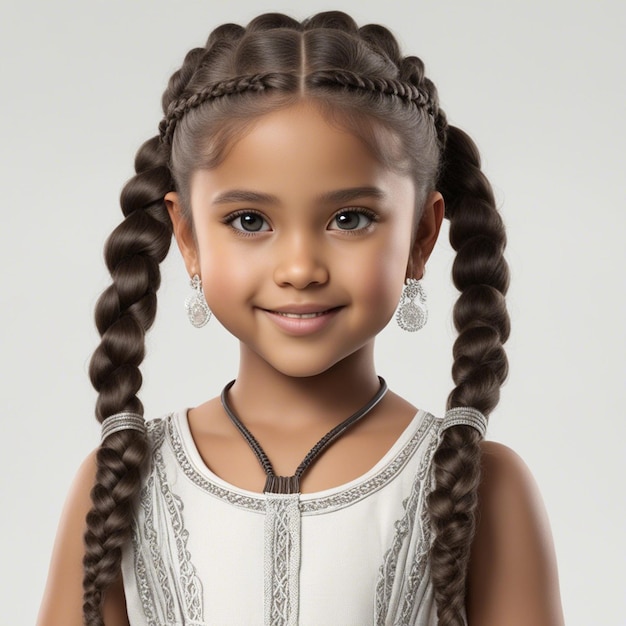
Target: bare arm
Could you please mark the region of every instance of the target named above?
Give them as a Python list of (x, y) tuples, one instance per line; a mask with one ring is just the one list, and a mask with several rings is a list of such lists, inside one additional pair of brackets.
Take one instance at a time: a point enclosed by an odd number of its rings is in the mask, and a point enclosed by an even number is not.
[[(83, 626), (82, 613), (82, 586), (83, 572), (82, 561), (84, 553), (83, 537), (86, 526), (85, 518), (91, 506), (90, 492), (95, 480), (96, 464), (94, 452), (83, 462), (74, 480), (63, 510), (53, 550), (47, 582), (36, 626)], [(121, 579), (105, 593), (103, 612), (106, 626), (129, 626), (122, 584)]]
[(479, 496), (479, 518), (470, 561), (467, 604), (469, 626), (563, 626), (563, 620), (554, 547), (545, 509), (533, 479), (523, 461), (510, 449), (494, 442), (483, 442), (483, 472)]

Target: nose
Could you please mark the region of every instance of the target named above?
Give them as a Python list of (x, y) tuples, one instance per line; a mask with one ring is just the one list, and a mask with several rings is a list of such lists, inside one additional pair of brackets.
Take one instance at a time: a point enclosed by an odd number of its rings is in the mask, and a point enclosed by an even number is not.
[(328, 268), (324, 257), (323, 245), (313, 237), (300, 232), (292, 234), (277, 242), (276, 259), (274, 274), (274, 280), (278, 286), (291, 286), (299, 289), (303, 289), (312, 285), (320, 285), (326, 283), (329, 278)]

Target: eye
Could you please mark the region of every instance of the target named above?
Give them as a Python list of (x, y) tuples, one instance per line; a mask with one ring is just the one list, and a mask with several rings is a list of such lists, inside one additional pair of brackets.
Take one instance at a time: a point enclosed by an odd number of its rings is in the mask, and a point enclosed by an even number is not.
[(227, 218), (227, 223), (236, 230), (248, 233), (262, 232), (271, 230), (267, 222), (259, 213), (249, 211), (236, 213)]
[(375, 220), (374, 215), (363, 210), (344, 210), (334, 216), (328, 229), (335, 230), (359, 230), (367, 228)]

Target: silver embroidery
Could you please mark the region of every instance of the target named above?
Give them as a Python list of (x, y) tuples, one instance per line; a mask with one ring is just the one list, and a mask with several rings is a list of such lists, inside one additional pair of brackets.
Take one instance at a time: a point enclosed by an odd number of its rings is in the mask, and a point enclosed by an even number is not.
[(147, 422), (148, 441), (149, 440), (152, 452), (162, 447), (165, 435), (164, 420), (160, 417), (159, 419), (151, 420)]
[[(395, 533), (391, 546), (385, 554), (380, 568), (376, 589), (375, 612), (375, 625), (382, 626), (389, 623), (391, 599), (394, 594), (394, 585), (399, 567), (404, 570), (404, 579), (399, 583), (404, 589), (402, 598), (396, 598), (401, 604), (400, 616), (393, 616), (393, 624), (397, 626), (410, 626), (416, 600), (416, 593), (425, 573), (430, 545), (430, 524), (425, 502), (430, 489), (429, 481), (425, 480), (429, 472), (431, 459), (438, 443), (438, 431), (431, 434), (430, 440), (415, 477), (409, 497), (403, 501), (404, 516), (395, 523)], [(412, 534), (417, 532), (418, 536), (414, 550), (412, 563), (408, 575), (403, 566), (407, 565), (410, 557), (406, 552), (410, 546)], [(415, 520), (419, 512), (419, 523), (416, 529)], [(399, 563), (401, 552), (403, 554), (401, 566)], [(395, 589), (396, 595), (400, 591)]]
[(162, 592), (162, 598), (165, 605), (165, 615), (168, 620), (174, 620), (174, 609), (172, 593), (169, 583), (168, 573), (162, 558), (157, 533), (154, 527), (153, 512), (153, 504), (151, 494), (154, 490), (154, 476), (150, 475), (145, 487), (142, 491), (141, 504), (144, 514), (144, 522), (143, 526), (144, 534), (144, 543), (147, 541), (153, 569), (156, 574), (158, 587)]
[[(409, 497), (403, 502), (404, 514), (395, 524), (395, 534), (390, 548), (384, 555), (376, 587), (375, 624), (382, 625), (389, 619), (390, 601), (394, 596), (394, 624), (401, 626), (407, 624), (414, 609), (415, 593), (426, 573), (430, 535), (429, 521), (424, 502), (431, 486), (427, 480), (432, 454), (438, 442), (438, 428), (432, 428), (434, 422), (441, 422), (429, 414), (425, 414), (417, 431), (385, 467), (370, 479), (351, 488), (327, 497), (298, 502), (298, 496), (247, 496), (219, 486), (203, 476), (188, 459), (172, 415), (164, 419), (149, 422), (148, 429), (153, 449), (151, 474), (142, 492), (142, 508), (144, 512), (143, 539), (133, 534), (137, 585), (148, 626), (165, 626), (162, 620), (176, 612), (177, 599), (184, 606), (178, 619), (191, 626), (203, 624), (202, 588), (187, 548), (188, 533), (184, 526), (182, 500), (171, 491), (167, 479), (161, 448), (166, 433), (178, 464), (186, 476), (201, 489), (238, 507), (266, 514), (266, 623), (275, 626), (291, 626), (297, 624), (299, 566), (300, 562), (300, 513), (316, 514), (333, 511), (361, 500), (389, 483), (406, 464), (430, 432), (431, 439), (422, 459)], [(179, 579), (174, 579), (160, 555), (164, 542), (155, 532), (153, 516), (155, 496), (163, 502), (178, 559)], [(396, 574), (400, 572), (398, 561), (401, 552), (403, 568), (398, 590), (394, 586)], [(145, 561), (146, 553), (141, 552), (139, 541), (149, 548), (149, 560)], [(418, 511), (420, 523), (419, 534), (414, 530)], [(156, 581), (163, 593), (153, 596)], [(409, 555), (406, 551), (410, 544), (413, 554)], [(417, 541), (410, 541), (413, 533)]]
[(422, 483), (417, 479), (413, 484), (410, 496), (402, 502), (406, 512), (401, 519), (395, 522), (395, 533), (391, 548), (385, 554), (379, 570), (379, 575), (376, 588), (375, 615), (375, 622), (377, 626), (384, 626), (387, 617), (397, 569), (398, 559), (405, 540), (411, 531), (413, 526)]
[(266, 494), (265, 547), (265, 626), (297, 626), (298, 622), (301, 521), (298, 504), (299, 494), (280, 495), (276, 494)]
[(393, 479), (409, 460), (415, 451), (420, 445), (435, 419), (432, 415), (426, 414), (417, 431), (389, 464), (372, 478), (352, 488), (331, 496), (301, 502), (300, 507), (303, 513), (310, 513), (329, 512), (354, 503), (366, 497), (383, 487)]
[[(136, 519), (133, 525), (132, 539), (135, 569), (135, 576), (138, 593), (142, 606), (144, 615), (147, 621), (147, 626), (159, 626), (157, 619), (157, 609), (152, 587), (148, 581), (148, 574), (146, 564), (141, 546), (142, 540), (139, 531), (138, 520)], [(160, 446), (163, 440), (162, 433), (162, 425), (161, 420), (155, 420), (147, 423), (148, 439), (152, 454), (156, 448)], [(140, 505), (144, 513), (149, 507), (150, 497), (149, 492), (152, 488), (154, 478), (150, 475), (140, 493)]]
[(407, 578), (402, 610), (399, 624), (410, 626), (412, 616), (416, 609), (417, 591), (425, 575), (431, 541), (430, 516), (426, 505), (427, 499), (432, 487), (431, 481), (426, 480), (431, 467), (432, 457), (439, 443), (438, 432), (434, 432), (432, 436), (425, 454), (421, 462), (418, 472), (418, 478), (422, 483), (420, 522), (418, 527), (419, 537), (414, 554), (410, 572)]
[[(143, 525), (136, 521), (133, 536), (133, 544), (135, 555), (135, 575), (142, 606), (149, 626), (159, 626), (168, 623), (203, 624), (202, 586), (191, 560), (191, 556), (187, 548), (188, 532), (184, 527), (183, 504), (180, 498), (170, 490), (161, 448), (164, 440), (164, 423), (161, 419), (149, 423), (148, 430), (152, 451), (150, 473), (141, 492), (140, 505), (143, 515)], [(160, 533), (155, 526), (155, 514), (163, 513), (163, 504), (167, 515), (167, 528)], [(168, 545), (175, 546), (176, 555), (163, 548)]]
[[(430, 414), (426, 413), (417, 431), (387, 466), (370, 479), (352, 488), (330, 496), (307, 500), (300, 502), (300, 509), (303, 514), (312, 514), (327, 513), (352, 504), (366, 497), (383, 487), (394, 478), (411, 457), (415, 450), (420, 445), (436, 418)], [(236, 506), (262, 513), (265, 509), (265, 501), (262, 496), (256, 497), (246, 496), (219, 486), (202, 476), (189, 461), (171, 415), (167, 419), (167, 427), (173, 450), (179, 465), (186, 476), (202, 489), (211, 494)]]
[(236, 506), (260, 512), (264, 512), (265, 508), (265, 502), (262, 496), (255, 498), (242, 495), (230, 490), (222, 488), (203, 477), (189, 461), (187, 457), (182, 443), (173, 425), (172, 415), (167, 416), (167, 426), (169, 435), (174, 453), (179, 465), (186, 476), (202, 489), (207, 492)]
[(140, 542), (137, 532), (133, 532), (133, 545), (134, 557), (136, 580), (138, 592), (143, 609), (144, 615), (147, 621), (147, 626), (157, 626), (156, 617), (155, 618), (156, 604), (154, 598), (147, 580), (147, 575), (145, 563), (139, 546)]

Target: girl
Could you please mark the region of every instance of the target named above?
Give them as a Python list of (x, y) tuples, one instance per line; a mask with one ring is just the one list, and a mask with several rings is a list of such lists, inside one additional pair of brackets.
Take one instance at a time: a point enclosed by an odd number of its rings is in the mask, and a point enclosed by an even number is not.
[[(285, 624), (553, 625), (562, 623), (551, 540), (525, 467), (508, 448), (481, 440), (508, 369), (502, 346), (510, 331), (504, 299), (508, 284), (504, 230), (474, 144), (464, 132), (449, 125), (419, 58), (402, 56), (391, 33), (377, 24), (359, 28), (345, 13), (322, 13), (300, 23), (280, 14), (261, 15), (245, 28), (227, 23), (212, 32), (205, 47), (191, 50), (163, 96), (164, 116), (157, 135), (142, 145), (121, 199), (125, 219), (107, 241), (105, 257), (114, 281), (97, 303), (96, 320), (102, 340), (91, 361), (90, 377), (99, 394), (96, 413), (103, 428), (101, 445), (80, 469), (60, 527), (39, 624)], [(145, 423), (139, 398), (145, 333), (155, 318), (160, 263), (167, 253), (173, 232), (192, 283), (186, 310), (193, 325), (203, 326), (213, 314), (241, 343), (238, 377), (206, 404)], [(373, 340), (394, 314), (402, 328), (415, 332), (426, 322), (425, 296), (420, 281), (444, 216), (450, 220), (450, 240), (457, 254), (452, 277), (461, 294), (455, 308), (454, 387), (441, 420), (392, 393), (375, 371)]]

